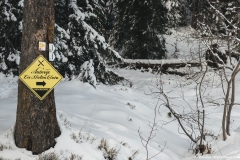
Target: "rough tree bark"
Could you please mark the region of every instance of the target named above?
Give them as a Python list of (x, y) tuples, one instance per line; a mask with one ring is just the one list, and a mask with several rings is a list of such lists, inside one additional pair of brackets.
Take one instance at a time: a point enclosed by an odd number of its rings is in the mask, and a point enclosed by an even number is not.
[[(39, 100), (19, 79), (18, 86), (18, 96), (17, 113), (14, 137), (16, 145), (20, 148), (25, 148), (28, 150), (32, 151), (33, 154), (39, 154), (55, 145), (55, 138), (59, 136), (61, 132), (57, 122), (56, 113), (56, 109), (54, 95), (54, 90), (43, 100)], [(53, 43), (54, 33), (54, 0), (24, 0), (23, 30), (21, 48), (21, 56), (19, 73), (23, 72), (30, 64), (36, 58), (40, 55), (42, 55), (46, 58), (48, 58), (48, 44), (46, 51), (38, 51), (38, 45), (39, 41), (49, 43)]]
[(200, 0), (194, 0), (192, 3), (192, 12), (191, 23), (191, 27), (195, 29), (197, 28), (197, 21), (198, 7), (198, 1)]

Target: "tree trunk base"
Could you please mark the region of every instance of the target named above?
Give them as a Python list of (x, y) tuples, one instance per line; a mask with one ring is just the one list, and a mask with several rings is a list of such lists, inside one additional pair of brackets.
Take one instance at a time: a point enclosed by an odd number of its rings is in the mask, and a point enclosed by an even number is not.
[(15, 143), (17, 147), (21, 148), (25, 148), (33, 153), (34, 155), (39, 154), (47, 150), (52, 147), (54, 147), (56, 143), (55, 139), (61, 134), (60, 128), (57, 121), (56, 114), (54, 95), (53, 91), (42, 101), (37, 98), (21, 81), (19, 84), (19, 91), (22, 90), (22, 94), (19, 97), (17, 111), (17, 116), (14, 135)]

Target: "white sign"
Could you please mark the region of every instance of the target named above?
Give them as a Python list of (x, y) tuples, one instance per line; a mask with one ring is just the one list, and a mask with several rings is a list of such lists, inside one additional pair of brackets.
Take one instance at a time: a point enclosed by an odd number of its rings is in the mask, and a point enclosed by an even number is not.
[(55, 47), (53, 43), (49, 43), (49, 61), (54, 61), (55, 60), (55, 56), (54, 51), (55, 51)]
[(46, 42), (39, 42), (39, 50), (42, 51), (46, 51)]

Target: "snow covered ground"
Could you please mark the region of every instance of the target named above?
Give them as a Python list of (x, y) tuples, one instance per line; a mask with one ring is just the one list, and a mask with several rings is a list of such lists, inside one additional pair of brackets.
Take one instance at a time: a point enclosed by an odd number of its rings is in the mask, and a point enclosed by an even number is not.
[[(151, 130), (150, 126), (154, 119), (154, 110), (156, 106), (160, 106), (162, 101), (152, 95), (152, 91), (157, 91), (156, 83), (163, 82), (164, 90), (170, 98), (170, 104), (179, 106), (179, 113), (183, 107), (185, 111), (189, 111), (191, 107), (196, 106), (195, 90), (196, 84), (186, 77), (167, 75), (157, 75), (139, 70), (119, 69), (113, 70), (132, 82), (132, 86), (114, 85), (115, 86), (98, 85), (96, 89), (87, 83), (83, 83), (78, 80), (69, 81), (65, 80), (61, 81), (55, 88), (55, 95), (58, 121), (61, 128), (62, 134), (56, 140), (56, 146), (43, 153), (41, 156), (51, 153), (56, 155), (59, 160), (81, 159), (84, 160), (104, 160), (112, 155), (115, 160), (146, 160), (147, 156), (146, 148), (142, 145), (139, 132), (144, 139), (148, 138)], [(190, 148), (192, 148), (190, 141), (182, 132), (176, 121), (172, 122), (173, 118), (168, 116), (168, 109), (162, 105), (159, 110), (156, 118), (157, 128), (153, 133), (157, 135), (150, 142), (148, 146), (149, 158), (153, 156), (152, 160), (177, 160), (182, 159), (186, 160), (197, 159), (240, 159), (240, 110), (239, 106), (234, 106), (232, 113), (231, 135), (227, 140), (223, 142), (221, 136), (221, 123), (223, 108), (222, 101), (217, 99), (222, 98), (222, 93), (221, 86), (215, 81), (219, 80), (211, 73), (205, 77), (211, 80), (215, 78), (214, 83), (207, 83), (206, 97), (216, 100), (221, 105), (213, 105), (206, 103), (206, 112), (208, 113), (206, 121), (206, 129), (214, 133), (219, 138), (213, 139), (209, 137), (207, 139), (208, 144), (212, 146), (212, 154), (199, 155), (195, 156)], [(37, 160), (39, 157), (24, 149), (17, 148), (14, 143), (13, 136), (13, 130), (16, 117), (17, 95), (17, 85), (18, 77), (6, 77), (0, 73), (0, 160), (20, 160)], [(196, 44), (192, 41), (188, 43), (178, 40), (178, 58), (185, 58), (186, 53), (196, 49)], [(176, 37), (184, 38), (182, 31), (174, 33), (172, 36), (167, 37), (168, 57), (174, 58), (175, 47)], [(239, 95), (240, 93), (240, 75), (238, 75), (236, 81), (236, 103), (240, 103)], [(159, 151), (162, 152), (154, 157)]]
[[(116, 153), (116, 160), (126, 160), (130, 157), (137, 160), (142, 160), (146, 159), (146, 149), (142, 146), (138, 132), (139, 128), (143, 137), (146, 139), (150, 131), (149, 122), (152, 122), (154, 117), (154, 107), (158, 104), (158, 100), (148, 94), (159, 77), (150, 73), (143, 73), (138, 70), (117, 69), (115, 71), (129, 79), (133, 82), (133, 87), (120, 85), (110, 86), (100, 85), (95, 89), (87, 83), (83, 83), (77, 80), (69, 81), (62, 81), (55, 89), (55, 93), (57, 109), (57, 116), (62, 132), (61, 136), (56, 139), (57, 143), (55, 147), (48, 150), (45, 153), (54, 152), (61, 159), (70, 159), (71, 154), (82, 156), (82, 160), (103, 160), (108, 151), (101, 150), (101, 142), (106, 142), (109, 146), (109, 153), (112, 148), (112, 154)], [(23, 160), (34, 160), (39, 157), (24, 149), (19, 149), (14, 145), (13, 134), (13, 127), (15, 122), (17, 101), (17, 77), (5, 77), (1, 74), (0, 79), (0, 86), (1, 90), (0, 95), (0, 145), (4, 146), (0, 151), (0, 157), (7, 159), (14, 160), (20, 158)], [(150, 141), (149, 148), (149, 153), (150, 157), (157, 153), (166, 144), (165, 149), (158, 155), (151, 159), (156, 160), (193, 159), (192, 151), (188, 152), (190, 146), (190, 142), (187, 137), (178, 133), (178, 125), (175, 121), (163, 126), (163, 121), (168, 122), (173, 119), (167, 116), (168, 110), (162, 106), (157, 117), (158, 129), (155, 138)], [(240, 158), (240, 109), (236, 106), (233, 110), (232, 136), (228, 137), (227, 141), (222, 142), (221, 137), (217, 140), (209, 140), (209, 144), (212, 144), (213, 154), (205, 156), (205, 158), (213, 157), (220, 158), (219, 156), (226, 156), (225, 159), (231, 159), (231, 157)], [(179, 94), (181, 87), (176, 87), (178, 83), (186, 82), (185, 78), (169, 75), (163, 75), (164, 87), (166, 91), (171, 91), (170, 96), (179, 98), (175, 98), (173, 103), (179, 103), (180, 98)], [(220, 133), (222, 110), (222, 106), (209, 108), (211, 114), (208, 126), (215, 132)], [(195, 85), (190, 85), (183, 89), (185, 97), (194, 106), (194, 90), (190, 89)], [(198, 159), (204, 159), (200, 155)], [(237, 80), (239, 85), (240, 76)], [(239, 96), (240, 91), (237, 91)], [(240, 99), (237, 100), (239, 104)]]

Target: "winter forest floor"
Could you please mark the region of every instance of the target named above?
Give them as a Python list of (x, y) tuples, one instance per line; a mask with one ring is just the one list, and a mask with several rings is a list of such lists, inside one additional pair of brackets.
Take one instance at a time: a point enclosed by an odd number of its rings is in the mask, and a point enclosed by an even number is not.
[[(156, 115), (156, 124), (157, 130), (154, 130), (155, 137), (151, 139), (148, 147), (149, 159), (153, 156), (152, 160), (176, 160), (181, 159), (185, 160), (198, 159), (240, 159), (240, 109), (237, 105), (233, 107), (232, 115), (231, 134), (226, 141), (222, 141), (221, 134), (221, 127), (223, 110), (223, 106), (219, 98), (223, 97), (221, 85), (217, 85), (219, 81), (214, 72), (207, 74), (206, 93), (206, 97), (219, 103), (219, 105), (211, 105), (206, 102), (206, 112), (208, 113), (206, 121), (206, 129), (215, 134), (217, 138), (206, 137), (206, 141), (212, 148), (212, 154), (198, 155), (193, 154), (191, 141), (182, 132), (178, 125), (177, 121), (173, 121), (173, 117), (168, 116), (169, 111), (165, 106), (161, 105), (163, 101), (157, 96), (151, 93), (159, 90), (157, 84), (162, 83), (165, 91), (169, 97), (171, 105), (175, 105), (180, 113), (182, 108), (186, 112), (195, 107), (196, 103), (195, 90), (196, 84), (186, 76), (182, 77), (173, 75), (161, 75), (148, 72), (141, 72), (141, 70), (119, 69), (113, 68), (114, 71), (132, 82), (132, 86), (126, 85), (120, 85), (108, 86), (100, 84), (96, 89), (87, 83), (83, 83), (78, 80), (74, 80), (70, 81), (64, 80), (55, 87), (55, 93), (58, 121), (61, 128), (62, 134), (56, 139), (57, 143), (55, 147), (48, 150), (40, 156), (36, 156), (24, 149), (17, 148), (14, 143), (13, 136), (13, 130), (16, 117), (17, 95), (17, 85), (18, 77), (0, 75), (0, 160), (14, 160), (18, 159), (25, 160), (35, 160), (45, 156), (55, 155), (60, 160), (80, 159), (85, 160), (103, 160), (112, 158), (118, 160), (146, 160), (147, 156), (146, 150), (142, 144), (139, 134), (145, 139), (149, 136), (151, 129), (151, 125), (154, 119), (154, 110), (156, 106), (160, 107)], [(175, 43), (177, 44), (179, 58), (185, 58), (186, 53), (194, 51), (198, 46), (192, 39), (184, 40), (183, 33), (181, 30), (167, 37), (168, 58), (173, 58), (173, 54), (176, 48)], [(240, 103), (239, 95), (240, 93), (240, 75), (238, 75), (236, 81), (236, 103)], [(162, 152), (154, 157), (159, 151)]]

